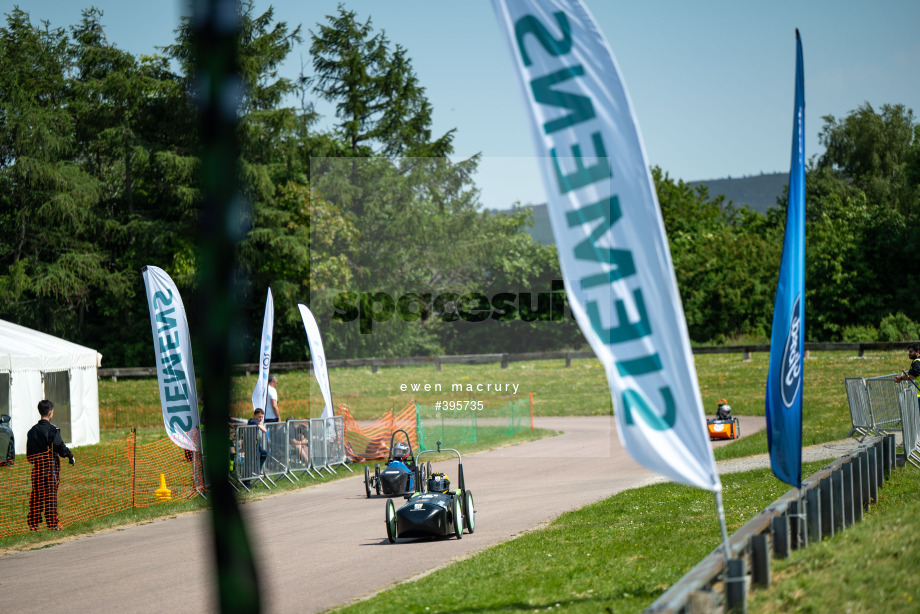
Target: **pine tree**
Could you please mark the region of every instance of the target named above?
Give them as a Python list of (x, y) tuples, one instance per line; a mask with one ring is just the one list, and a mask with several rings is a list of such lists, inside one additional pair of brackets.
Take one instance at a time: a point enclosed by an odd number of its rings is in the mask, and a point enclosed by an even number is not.
[(76, 163), (75, 120), (70, 109), (68, 80), (74, 63), (74, 51), (64, 30), (33, 26), (27, 13), (17, 8), (7, 15), (6, 26), (0, 29), (0, 124), (0, 295), (4, 296), (2, 315), (21, 324), (78, 340), (79, 328), (96, 289), (124, 283), (118, 274), (108, 268), (108, 258), (94, 240), (102, 224), (96, 206), (104, 186)]

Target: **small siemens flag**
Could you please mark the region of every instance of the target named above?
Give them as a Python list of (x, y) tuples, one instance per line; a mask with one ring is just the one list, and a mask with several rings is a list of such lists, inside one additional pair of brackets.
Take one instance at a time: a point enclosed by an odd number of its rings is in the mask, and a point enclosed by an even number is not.
[(259, 375), (252, 396), (253, 409), (266, 409), (268, 402), (268, 380), (271, 360), (274, 312), (273, 303), (273, 296), (270, 287), (267, 292), (266, 304), (263, 319), (263, 325), (260, 344), (259, 357)]
[(799, 33), (796, 29), (796, 65), (794, 122), (785, 235), (772, 324), (770, 361), (766, 390), (766, 414), (768, 445), (773, 473), (781, 480), (796, 487), (801, 487), (802, 408), (804, 352), (804, 250), (805, 184), (803, 55)]
[(179, 293), (173, 281), (166, 272), (156, 266), (146, 266), (142, 270), (147, 296), (164, 425), (171, 440), (179, 446), (190, 451), (200, 451), (200, 426), (194, 368), (186, 313)]
[(308, 307), (302, 303), (298, 303), (298, 307), (301, 314), (307, 337), (314, 374), (319, 384), (324, 401), (324, 407), (321, 415), (322, 419), (331, 418), (334, 414), (332, 404), (331, 391), (327, 366), (320, 332), (314, 316)]
[(687, 329), (663, 223), (642, 142), (626, 88), (610, 48), (587, 9), (577, 0), (492, 0), (525, 98), (547, 198), (549, 213), (570, 305), (581, 330), (605, 368), (621, 442), (636, 461), (679, 482), (718, 492), (722, 490), (708, 436)]

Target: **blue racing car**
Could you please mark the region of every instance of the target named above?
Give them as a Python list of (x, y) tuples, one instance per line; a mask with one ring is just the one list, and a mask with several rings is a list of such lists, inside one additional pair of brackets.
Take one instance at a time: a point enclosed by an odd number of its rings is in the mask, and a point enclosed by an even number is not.
[[(396, 496), (410, 494), (415, 491), (418, 483), (417, 477), (423, 481), (427, 478), (431, 467), (417, 467), (412, 451), (409, 436), (404, 430), (398, 429), (392, 434), (390, 449), (386, 463), (382, 469), (377, 463), (373, 476), (365, 465), (365, 486), (366, 496), (370, 499), (372, 489), (377, 495)], [(401, 432), (405, 437), (405, 441), (396, 441), (396, 437)]]

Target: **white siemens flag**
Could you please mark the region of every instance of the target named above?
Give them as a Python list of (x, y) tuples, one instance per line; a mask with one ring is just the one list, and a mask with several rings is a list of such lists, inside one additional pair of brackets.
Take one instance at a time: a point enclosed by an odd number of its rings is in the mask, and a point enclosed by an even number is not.
[(273, 325), (274, 313), (272, 292), (269, 286), (267, 294), (263, 323), (259, 356), (259, 375), (252, 396), (253, 409), (259, 408), (265, 410), (267, 406), (268, 384), (268, 379), (271, 360)]
[(676, 481), (714, 491), (721, 490), (707, 431), (687, 329), (659, 207), (633, 110), (613, 54), (590, 14), (578, 0), (492, 0), (508, 45), (526, 102), (548, 201), (548, 207), (568, 297), (577, 322), (606, 370), (621, 442), (637, 462)]
[(200, 450), (199, 415), (193, 362), (186, 315), (180, 295), (173, 281), (165, 271), (153, 266), (145, 266), (142, 272), (145, 284), (152, 329), (160, 396), (165, 427), (171, 440), (182, 448), (193, 451)]
[(314, 316), (305, 304), (299, 303), (298, 305), (304, 324), (308, 342), (314, 374), (319, 384), (324, 400), (324, 408), (320, 418), (329, 418), (333, 417), (331, 393), (328, 373), (324, 351), (319, 329)]

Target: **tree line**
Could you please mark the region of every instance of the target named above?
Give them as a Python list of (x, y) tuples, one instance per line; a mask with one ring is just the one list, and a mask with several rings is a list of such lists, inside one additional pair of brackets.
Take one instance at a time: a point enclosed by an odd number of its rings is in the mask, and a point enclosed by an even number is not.
[[(267, 287), (272, 287), (276, 307), (274, 360), (301, 360), (306, 357), (305, 337), (296, 302), (308, 303), (318, 318), (329, 358), (548, 350), (583, 347), (585, 341), (567, 312), (555, 248), (534, 242), (526, 232), (533, 219), (524, 207), (500, 214), (483, 210), (473, 178), (480, 158), (453, 159), (453, 132), (433, 133), (432, 108), (405, 49), (345, 7), (307, 32), (249, 4), (240, 6), (239, 68), (244, 87), (239, 100), (239, 268), (244, 288), (241, 296), (250, 324), (237, 338), (255, 356)], [(107, 42), (101, 11), (87, 8), (79, 23), (67, 29), (32, 23), (28, 13), (17, 8), (6, 14), (0, 39), (0, 317), (98, 349), (109, 366), (148, 366), (152, 360), (150, 323), (140, 269), (148, 263), (171, 274), (186, 301), (193, 340), (199, 315), (189, 307), (197, 288), (200, 146), (196, 133), (194, 59), (189, 21), (180, 22), (173, 41), (148, 54), (132, 55)], [(912, 299), (920, 274), (912, 264), (912, 248), (920, 237), (920, 129), (910, 108), (885, 104), (878, 112), (866, 103), (843, 118), (825, 117), (820, 137), (825, 151), (810, 161), (806, 178), (806, 338), (811, 341), (917, 339), (920, 308)], [(785, 218), (785, 198), (765, 214), (751, 211), (652, 168), (691, 338), (696, 344), (768, 341)], [(313, 71), (293, 79), (277, 76), (280, 65), (295, 51), (308, 57)], [(322, 99), (335, 106), (333, 127), (321, 130), (313, 102)]]

